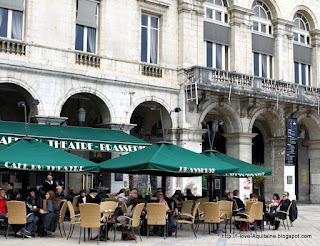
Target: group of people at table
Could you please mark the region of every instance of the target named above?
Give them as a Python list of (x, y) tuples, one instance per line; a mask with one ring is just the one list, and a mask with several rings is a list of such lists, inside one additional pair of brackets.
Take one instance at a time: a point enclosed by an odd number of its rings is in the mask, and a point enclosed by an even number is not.
[[(7, 219), (7, 213), (6, 202), (8, 201), (26, 201), (27, 220), (35, 223), (28, 223), (25, 228), (21, 226), (12, 226), (12, 230), (18, 235), (24, 234), (28, 237), (35, 232), (36, 228), (46, 228), (46, 233), (50, 234), (55, 231), (59, 219), (59, 215), (62, 202), (68, 200), (72, 202), (76, 194), (70, 188), (67, 196), (61, 186), (56, 186), (52, 179), (52, 176), (48, 175), (46, 181), (43, 186), (43, 191), (46, 193), (44, 197), (47, 201), (46, 211), (43, 208), (43, 199), (37, 189), (32, 189), (25, 200), (21, 198), (19, 191), (13, 188), (13, 184), (9, 183), (8, 188), (6, 193), (4, 189), (0, 188), (0, 219)], [(152, 202), (164, 203), (166, 207), (168, 217), (167, 218), (168, 235), (170, 236), (174, 230), (174, 216), (178, 215), (185, 200), (197, 201), (190, 189), (187, 189), (186, 195), (183, 195), (179, 187), (170, 199), (163, 194), (161, 187), (152, 195), (157, 198)], [(116, 222), (123, 224), (129, 223), (128, 217), (132, 217), (135, 207), (139, 202), (139, 198), (137, 189), (122, 189), (114, 198), (119, 201), (119, 206), (114, 210), (113, 215), (108, 219), (109, 224)], [(273, 198), (268, 206), (270, 211), (267, 214), (265, 201), (262, 196), (256, 197), (253, 192), (250, 196), (250, 200), (263, 202), (265, 215), (267, 220), (278, 229), (280, 222), (274, 218), (281, 216), (276, 210), (287, 211), (290, 204), (289, 193), (284, 191), (282, 200), (278, 194), (274, 194)], [(103, 198), (109, 198), (102, 188), (98, 188), (97, 194), (94, 198), (83, 190), (81, 191), (76, 204), (78, 206), (82, 203), (95, 203), (99, 204)], [(237, 208), (233, 205), (234, 216), (238, 212), (245, 212), (245, 205), (239, 197), (239, 191), (237, 190), (230, 192), (226, 190), (224, 199), (236, 203)], [(162, 228), (154, 227), (153, 234), (164, 234)], [(127, 210), (125, 214), (122, 209), (122, 202), (126, 202)], [(235, 223), (236, 227), (240, 228), (239, 224)], [(144, 209), (142, 216), (146, 214)], [(34, 225), (38, 225), (35, 229)]]

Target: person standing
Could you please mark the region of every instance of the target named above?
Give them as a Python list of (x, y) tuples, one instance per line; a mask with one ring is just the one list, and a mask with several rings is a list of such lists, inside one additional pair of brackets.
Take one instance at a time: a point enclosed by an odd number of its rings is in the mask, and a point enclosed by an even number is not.
[(12, 196), (13, 194), (14, 184), (12, 183), (8, 183), (7, 188), (7, 193), (6, 191), (7, 199), (10, 200), (14, 197)]
[(48, 174), (47, 179), (43, 185), (43, 190), (46, 194), (49, 190), (50, 191), (56, 192), (56, 186), (57, 186), (55, 182), (54, 183), (53, 178), (50, 174), (49, 176)]

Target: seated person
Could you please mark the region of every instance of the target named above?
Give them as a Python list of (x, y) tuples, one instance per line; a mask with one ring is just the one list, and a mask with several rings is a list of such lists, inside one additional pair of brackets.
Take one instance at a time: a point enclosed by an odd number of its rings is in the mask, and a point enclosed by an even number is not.
[(182, 199), (179, 192), (177, 191), (176, 191), (173, 196), (172, 198), (175, 203), (176, 204), (178, 209), (180, 208), (181, 210), (184, 200), (185, 199)]
[(93, 200), (91, 196), (85, 193), (85, 190), (81, 190), (80, 193), (80, 195), (77, 202), (76, 206), (79, 207), (80, 204), (83, 203), (92, 203), (92, 199)]
[(38, 197), (38, 193), (37, 189), (34, 189), (30, 191), (30, 195), (27, 199), (27, 203), (31, 205), (32, 207), (36, 206), (38, 208), (42, 208), (43, 206), (42, 198), (39, 195)]
[[(26, 224), (25, 228), (21, 228), (24, 227), (20, 225), (16, 225), (12, 226), (14, 231), (15, 231), (17, 236), (21, 236), (23, 233), (27, 236), (30, 236), (34, 231), (34, 225), (38, 222), (39, 218), (33, 213), (30, 213), (30, 207), (26, 205), (26, 210), (27, 222), (30, 222)], [(12, 198), (11, 201), (19, 201), (24, 202), (23, 198), (22, 200), (21, 197), (20, 192), (17, 190), (13, 190), (12, 194)]]
[(123, 192), (120, 192), (119, 195), (116, 196), (115, 199), (120, 199), (126, 201), (128, 200), (130, 193), (130, 189), (124, 189)]
[(257, 198), (255, 193), (251, 193), (250, 196), (250, 201), (257, 202)]
[(186, 193), (186, 197), (185, 195), (186, 200), (191, 200), (195, 201), (195, 197), (192, 193), (190, 188), (187, 188)]
[(94, 199), (93, 198), (93, 203), (95, 203), (99, 204), (101, 201), (101, 199), (105, 198), (109, 198), (109, 197), (105, 192), (103, 189), (104, 188), (99, 187), (97, 190), (98, 193)]
[(64, 200), (65, 198), (65, 191), (62, 190), (64, 189), (60, 186), (57, 186), (56, 188), (56, 192), (55, 196), (57, 199)]
[(273, 199), (271, 201), (269, 207), (270, 205), (270, 213), (271, 213), (276, 210), (279, 205), (281, 201), (279, 194), (275, 193), (274, 195), (273, 193)]
[(54, 192), (50, 191), (48, 191), (45, 196), (47, 201), (47, 210), (45, 211), (42, 209), (40, 209), (40, 213), (42, 214), (42, 227), (50, 231), (49, 233), (50, 235), (50, 232), (55, 232), (59, 219), (60, 207), (60, 202), (55, 196)]
[(7, 219), (7, 216), (6, 201), (5, 199), (6, 193), (4, 189), (0, 189), (0, 219)]
[(65, 200), (66, 198), (68, 202), (69, 200), (72, 204), (73, 200), (73, 199), (76, 195), (74, 192), (74, 188), (70, 187), (69, 186), (68, 193), (69, 194), (65, 195)]
[[(168, 217), (168, 223), (167, 221), (168, 231), (168, 235), (171, 236), (173, 231), (174, 225), (174, 216), (173, 212), (177, 215), (178, 215), (178, 211), (177, 206), (176, 206), (174, 201), (173, 200), (166, 197), (164, 195), (162, 192), (158, 192), (157, 199), (158, 197), (158, 202), (166, 205), (166, 209)], [(174, 207), (171, 206), (173, 205)]]
[(239, 197), (239, 190), (234, 190), (233, 193), (233, 197), (237, 204), (237, 206), (240, 211), (244, 211), (245, 207), (244, 203), (243, 202)]

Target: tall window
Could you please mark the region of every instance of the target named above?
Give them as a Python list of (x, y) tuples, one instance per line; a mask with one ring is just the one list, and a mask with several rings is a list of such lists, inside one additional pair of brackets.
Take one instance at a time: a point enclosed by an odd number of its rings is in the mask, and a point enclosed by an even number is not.
[(253, 30), (259, 32), (264, 33), (270, 35), (272, 35), (272, 27), (271, 18), (272, 20), (271, 12), (267, 5), (262, 1), (254, 1), (252, 6), (252, 10), (256, 13), (255, 14), (252, 18), (253, 22)]
[(206, 45), (207, 59), (207, 67), (219, 69), (228, 70), (229, 66), (229, 53), (228, 46), (217, 44), (210, 42), (207, 41)]
[(158, 45), (159, 23), (159, 18), (155, 16), (144, 14), (142, 14), (141, 17), (141, 61), (144, 62), (156, 64), (158, 63)]
[(15, 10), (3, 8), (0, 7), (0, 36), (3, 37), (7, 38), (12, 39), (22, 40), (23, 20), (23, 13), (24, 12)]
[(254, 71), (254, 75), (257, 76), (267, 78), (267, 77), (269, 78), (273, 76), (272, 71), (273, 71), (272, 66), (273, 68), (272, 60), (272, 56), (270, 56), (254, 52), (253, 55)]
[(207, 0), (207, 2), (212, 3), (206, 7), (206, 19), (208, 20), (219, 21), (217, 22), (227, 23), (229, 22), (229, 18), (227, 8), (227, 4), (225, 1), (219, 0)]
[(300, 13), (296, 13), (294, 16), (294, 20), (293, 21), (295, 25), (294, 30), (293, 28), (294, 41), (298, 43), (309, 45), (311, 45), (310, 32), (309, 34), (310, 28), (310, 26), (306, 18)]
[(77, 18), (76, 31), (75, 46), (75, 50), (92, 53), (96, 53), (97, 46), (96, 42), (97, 38), (98, 16), (98, 2), (86, 0), (77, 0)]

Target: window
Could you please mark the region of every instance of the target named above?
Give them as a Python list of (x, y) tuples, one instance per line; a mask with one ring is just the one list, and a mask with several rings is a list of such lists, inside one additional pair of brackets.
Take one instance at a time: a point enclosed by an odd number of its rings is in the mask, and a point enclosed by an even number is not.
[(295, 77), (295, 83), (297, 84), (304, 85), (308, 86), (311, 85), (311, 66), (309, 65), (304, 64), (296, 62), (294, 63)]
[(253, 55), (254, 72), (254, 76), (262, 77), (267, 78), (272, 78), (273, 74), (273, 68), (272, 61), (273, 57), (271, 56), (266, 55), (254, 52)]
[(97, 44), (96, 42), (97, 38), (98, 16), (98, 2), (86, 0), (77, 0), (77, 16), (76, 31), (75, 46), (75, 50), (92, 53), (96, 53), (97, 48)]
[(295, 26), (293, 29), (294, 42), (299, 43), (307, 45), (311, 45), (310, 30), (310, 26), (307, 19), (301, 14), (300, 13), (296, 13), (294, 16), (293, 23), (294, 21)]
[(141, 61), (156, 64), (158, 63), (158, 40), (159, 22), (159, 18), (155, 16), (144, 14), (142, 14), (141, 19)]
[(271, 12), (267, 5), (261, 1), (254, 1), (252, 6), (252, 10), (256, 13), (255, 14), (252, 18), (253, 24), (253, 30), (259, 32), (264, 33), (270, 35), (272, 35), (272, 25), (271, 21), (272, 17)]
[(228, 46), (217, 44), (211, 42), (207, 42), (206, 44), (207, 62), (207, 67), (219, 69), (228, 70), (229, 66), (229, 53)]
[(0, 8), (0, 36), (3, 37), (7, 38), (12, 39), (22, 40), (23, 20), (23, 12), (21, 11), (13, 10), (4, 8)]
[(227, 4), (225, 1), (219, 0), (208, 0), (206, 1), (213, 4), (209, 5), (206, 8), (206, 18), (210, 20), (226, 23), (228, 23), (229, 16), (228, 18)]

